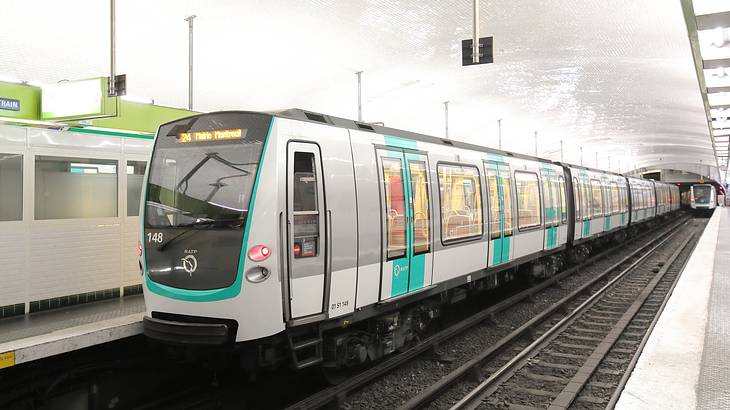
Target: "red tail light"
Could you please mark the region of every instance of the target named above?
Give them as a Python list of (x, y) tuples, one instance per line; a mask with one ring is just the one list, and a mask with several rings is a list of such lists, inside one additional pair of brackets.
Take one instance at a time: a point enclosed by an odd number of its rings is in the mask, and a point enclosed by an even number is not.
[(253, 261), (258, 262), (262, 261), (266, 259), (270, 256), (271, 250), (267, 246), (263, 245), (256, 245), (250, 249), (248, 253), (248, 257)]
[(137, 248), (138, 256), (141, 257), (142, 255), (142, 245), (141, 241), (138, 240)]
[(293, 246), (293, 251), (295, 256), (300, 256), (301, 254), (301, 245), (296, 243)]

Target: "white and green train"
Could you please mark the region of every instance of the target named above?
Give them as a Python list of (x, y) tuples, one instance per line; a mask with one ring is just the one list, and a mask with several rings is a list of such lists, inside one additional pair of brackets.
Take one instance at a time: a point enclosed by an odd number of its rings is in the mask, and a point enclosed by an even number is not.
[(297, 369), (315, 365), (340, 368), (379, 358), (418, 338), (442, 306), (523, 275), (542, 277), (552, 275), (567, 261), (584, 259), (597, 242), (624, 238), (631, 227), (679, 209), (679, 193), (676, 186), (611, 173), (300, 110), (275, 113), (221, 112), (198, 115), (162, 125), (157, 135), (143, 193), (139, 251), (147, 310), (144, 322), (145, 335), (162, 343), (192, 348), (205, 346), (237, 353), (242, 364), (251, 369), (292, 362)]

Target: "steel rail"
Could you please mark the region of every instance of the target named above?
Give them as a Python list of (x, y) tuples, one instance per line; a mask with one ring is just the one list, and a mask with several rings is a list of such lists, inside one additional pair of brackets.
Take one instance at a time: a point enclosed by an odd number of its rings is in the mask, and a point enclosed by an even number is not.
[(566, 306), (600, 281), (640, 253), (650, 247), (679, 226), (688, 220), (682, 218), (667, 230), (606, 269), (598, 275), (549, 307), (482, 352), (412, 398), (402, 406), (401, 410), (421, 408), (435, 399), (440, 393), (453, 385), (466, 376), (471, 375), (479, 376), (479, 372), (474, 370), (479, 368), (483, 362), (493, 357), (506, 347), (527, 334), (534, 334), (535, 329), (557, 312), (561, 311), (566, 312)]
[[(613, 410), (615, 407), (623, 390), (629, 379), (642, 353), (644, 348), (648, 341), (660, 317), (669, 301), (686, 266), (690, 258), (686, 258), (683, 262), (681, 267), (679, 267), (679, 273), (668, 290), (654, 318), (647, 329), (635, 352), (628, 365), (626, 370), (619, 381), (606, 407), (606, 410)], [(698, 240), (692, 245), (697, 246)]]
[[(674, 230), (648, 251), (627, 267), (582, 303), (510, 360), (496, 371), (488, 378), (467, 394), (461, 400), (451, 407), (451, 410), (476, 409), (486, 397), (490, 395), (501, 385), (514, 375), (516, 371), (523, 367), (525, 363), (558, 335), (564, 331), (571, 323), (591, 307), (621, 280), (636, 269), (639, 265), (652, 255), (680, 231)], [(570, 393), (564, 390), (565, 394)], [(605, 272), (603, 276), (610, 272)], [(603, 349), (605, 345), (599, 347)]]
[[(347, 394), (358, 389), (410, 361), (440, 344), (487, 320), (494, 320), (495, 315), (538, 293), (551, 286), (558, 284), (562, 280), (578, 271), (594, 264), (628, 245), (626, 242), (603, 251), (578, 265), (569, 268), (562, 272), (491, 306), (427, 338), (417, 345), (382, 362), (354, 376), (342, 383), (322, 390), (287, 407), (286, 410), (318, 409), (334, 402), (341, 404), (346, 398)], [(614, 269), (654, 243), (680, 225), (689, 218), (685, 217), (671, 226), (659, 235), (611, 267)], [(669, 224), (663, 224), (655, 229), (644, 233), (635, 238), (638, 240), (665, 228)]]

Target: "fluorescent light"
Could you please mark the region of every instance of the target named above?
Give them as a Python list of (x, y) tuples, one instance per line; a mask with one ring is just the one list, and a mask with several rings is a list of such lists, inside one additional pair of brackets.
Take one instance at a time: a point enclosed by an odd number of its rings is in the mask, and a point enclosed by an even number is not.
[(712, 125), (714, 129), (719, 129), (730, 128), (730, 122), (726, 119), (722, 120), (718, 120), (712, 121)]
[(702, 70), (704, 71), (705, 82), (707, 87), (721, 87), (730, 86), (730, 69), (726, 67), (721, 67), (717, 68), (707, 69)]
[(718, 93), (707, 93), (708, 101), (711, 106), (722, 105), (730, 105), (730, 93), (726, 92), (722, 92)]
[(153, 98), (142, 97), (130, 95), (126, 95), (121, 97), (122, 100), (136, 103), (149, 104), (153, 104), (154, 102)]
[(730, 135), (730, 129), (713, 129), (712, 133), (715, 137), (720, 136), (726, 136)]
[(0, 75), (0, 82), (13, 83), (21, 84), (24, 82), (23, 81), (17, 78), (8, 76)]

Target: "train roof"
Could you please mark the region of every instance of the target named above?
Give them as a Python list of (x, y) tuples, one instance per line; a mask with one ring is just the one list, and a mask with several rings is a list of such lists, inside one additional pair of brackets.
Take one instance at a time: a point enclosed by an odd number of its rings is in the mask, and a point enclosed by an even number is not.
[(338, 127), (368, 132), (373, 132), (379, 134), (405, 138), (417, 141), (483, 152), (495, 153), (511, 157), (531, 160), (556, 164), (556, 162), (546, 159), (529, 155), (516, 153), (459, 141), (452, 140), (384, 126), (376, 124), (360, 122), (353, 120), (338, 117), (295, 108), (276, 112), (272, 112), (269, 114), (282, 118), (292, 119), (311, 122), (324, 123)]

